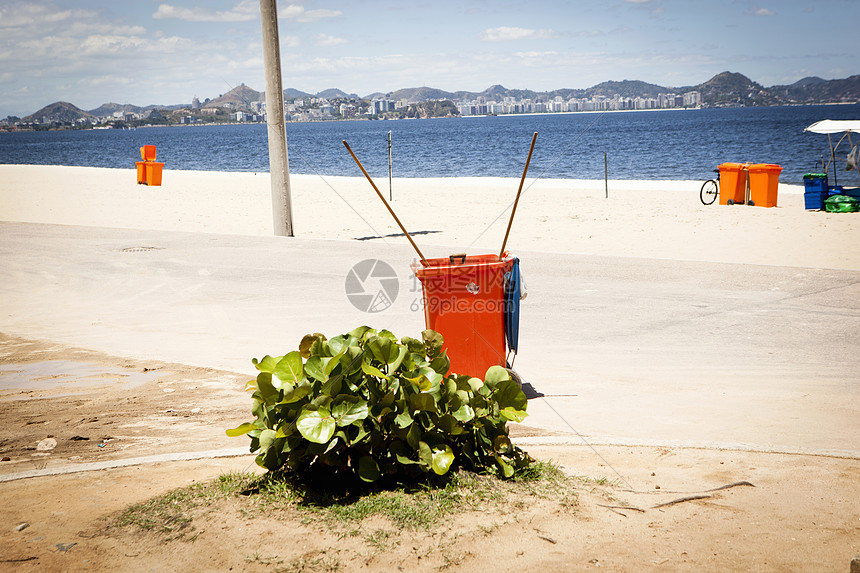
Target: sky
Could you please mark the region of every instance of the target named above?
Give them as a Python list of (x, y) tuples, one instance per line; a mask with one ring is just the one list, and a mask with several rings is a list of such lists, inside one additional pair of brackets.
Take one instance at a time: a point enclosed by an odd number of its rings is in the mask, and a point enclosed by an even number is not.
[[(724, 71), (738, 72), (765, 86), (789, 84), (809, 75), (835, 80), (860, 73), (860, 0), (396, 0), (280, 0), (278, 4), (283, 87), (314, 93), (333, 87), (362, 96), (418, 86), (479, 92), (498, 83), (508, 88), (544, 91), (561, 88), (586, 88), (607, 80), (639, 80), (671, 88), (699, 84)], [(217, 97), (242, 83), (258, 91), (265, 91), (259, 0), (0, 0), (0, 118), (12, 115), (23, 117), (55, 101), (66, 101), (88, 111), (108, 102), (170, 105)]]

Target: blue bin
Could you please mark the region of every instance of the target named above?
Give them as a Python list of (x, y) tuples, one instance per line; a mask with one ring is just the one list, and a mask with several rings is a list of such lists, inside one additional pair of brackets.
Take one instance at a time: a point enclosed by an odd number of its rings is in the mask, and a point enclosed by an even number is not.
[(804, 183), (805, 191), (804, 196), (806, 210), (824, 210), (829, 188), (828, 189), (827, 175), (822, 173), (808, 173), (804, 175)]

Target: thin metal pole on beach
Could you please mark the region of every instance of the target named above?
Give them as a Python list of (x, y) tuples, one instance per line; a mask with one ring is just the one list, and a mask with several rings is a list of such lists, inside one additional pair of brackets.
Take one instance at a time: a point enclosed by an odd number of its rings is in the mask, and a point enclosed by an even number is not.
[(426, 259), (408, 232), (375, 184), (372, 179), (359, 160), (356, 155), (346, 141), (347, 140), (342, 140), (342, 142), (371, 185), (394, 219), (419, 256), (422, 263), (427, 267), (428, 264)]
[(392, 132), (390, 130), (388, 133), (388, 153), (389, 175), (389, 200), (393, 202), (392, 170), (392, 141), (391, 136)]
[(294, 236), (291, 209), (291, 195), (284, 110), (276, 0), (260, 0), (264, 64), (266, 80), (266, 102), (268, 143), (272, 199), (274, 235), (279, 236)]
[(502, 258), (509, 235), (514, 217), (520, 197), (534, 148), (538, 132), (534, 132), (531, 142), (530, 148), (518, 190), (512, 210), (511, 217), (510, 217), (505, 235), (499, 255), (500, 260)]
[(604, 152), (604, 160), (605, 182), (605, 198), (609, 199), (608, 198), (608, 163), (607, 154), (608, 153)]

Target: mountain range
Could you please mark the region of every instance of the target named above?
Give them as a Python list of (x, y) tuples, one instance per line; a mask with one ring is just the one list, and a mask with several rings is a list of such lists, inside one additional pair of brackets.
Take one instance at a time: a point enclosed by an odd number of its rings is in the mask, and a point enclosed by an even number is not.
[[(404, 88), (391, 92), (375, 92), (362, 97), (333, 88), (313, 94), (290, 88), (284, 90), (285, 101), (307, 98), (316, 98), (353, 100), (383, 98), (421, 102), (436, 100), (473, 100), (482, 97), (489, 101), (509, 97), (518, 99), (589, 98), (593, 96), (654, 97), (661, 93), (681, 93), (699, 90), (705, 107), (738, 106), (762, 106), (825, 103), (860, 103), (860, 74), (843, 79), (825, 80), (819, 77), (807, 77), (789, 85), (762, 86), (741, 74), (727, 71), (716, 75), (702, 84), (677, 87), (667, 87), (635, 80), (607, 81), (585, 89), (563, 89), (541, 92), (525, 89), (509, 89), (496, 84), (481, 92), (458, 91), (451, 92), (429, 87)], [(110, 117), (114, 112), (145, 113), (156, 109), (171, 110), (191, 107), (187, 104), (138, 106), (129, 104), (108, 103), (87, 112), (67, 102), (55, 102), (22, 119), (22, 123), (66, 123), (78, 120)], [(247, 107), (250, 103), (265, 101), (265, 94), (242, 84), (226, 93), (202, 103), (202, 107), (220, 107), (230, 103), (235, 107)]]

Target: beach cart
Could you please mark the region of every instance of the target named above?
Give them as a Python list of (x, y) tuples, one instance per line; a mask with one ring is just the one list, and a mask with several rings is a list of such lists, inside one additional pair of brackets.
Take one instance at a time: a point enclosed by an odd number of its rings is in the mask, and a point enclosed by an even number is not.
[[(821, 189), (825, 187), (827, 195), (843, 195), (851, 197), (860, 198), (860, 188), (856, 184), (852, 187), (839, 184), (839, 170), (860, 174), (860, 120), (834, 120), (824, 119), (809, 126), (803, 131), (819, 134), (827, 134), (829, 149), (829, 155), (826, 161), (823, 157), (816, 163), (821, 167), (820, 172), (805, 174), (804, 180), (807, 196), (807, 209), (813, 208), (824, 209), (818, 204), (827, 199), (820, 197)], [(835, 136), (839, 137), (834, 143)]]
[(520, 300), (525, 297), (518, 260), (505, 249), (537, 137), (537, 131), (532, 136), (530, 149), (502, 245), (498, 254), (469, 255), (463, 253), (427, 260), (345, 140), (343, 143), (420, 258), (412, 266), (412, 270), (422, 285), (425, 324), (427, 328), (442, 334), (452, 373), (483, 378), (490, 367), (499, 366), (507, 369), (512, 379), (522, 386), (522, 379), (512, 368), (518, 349)]

